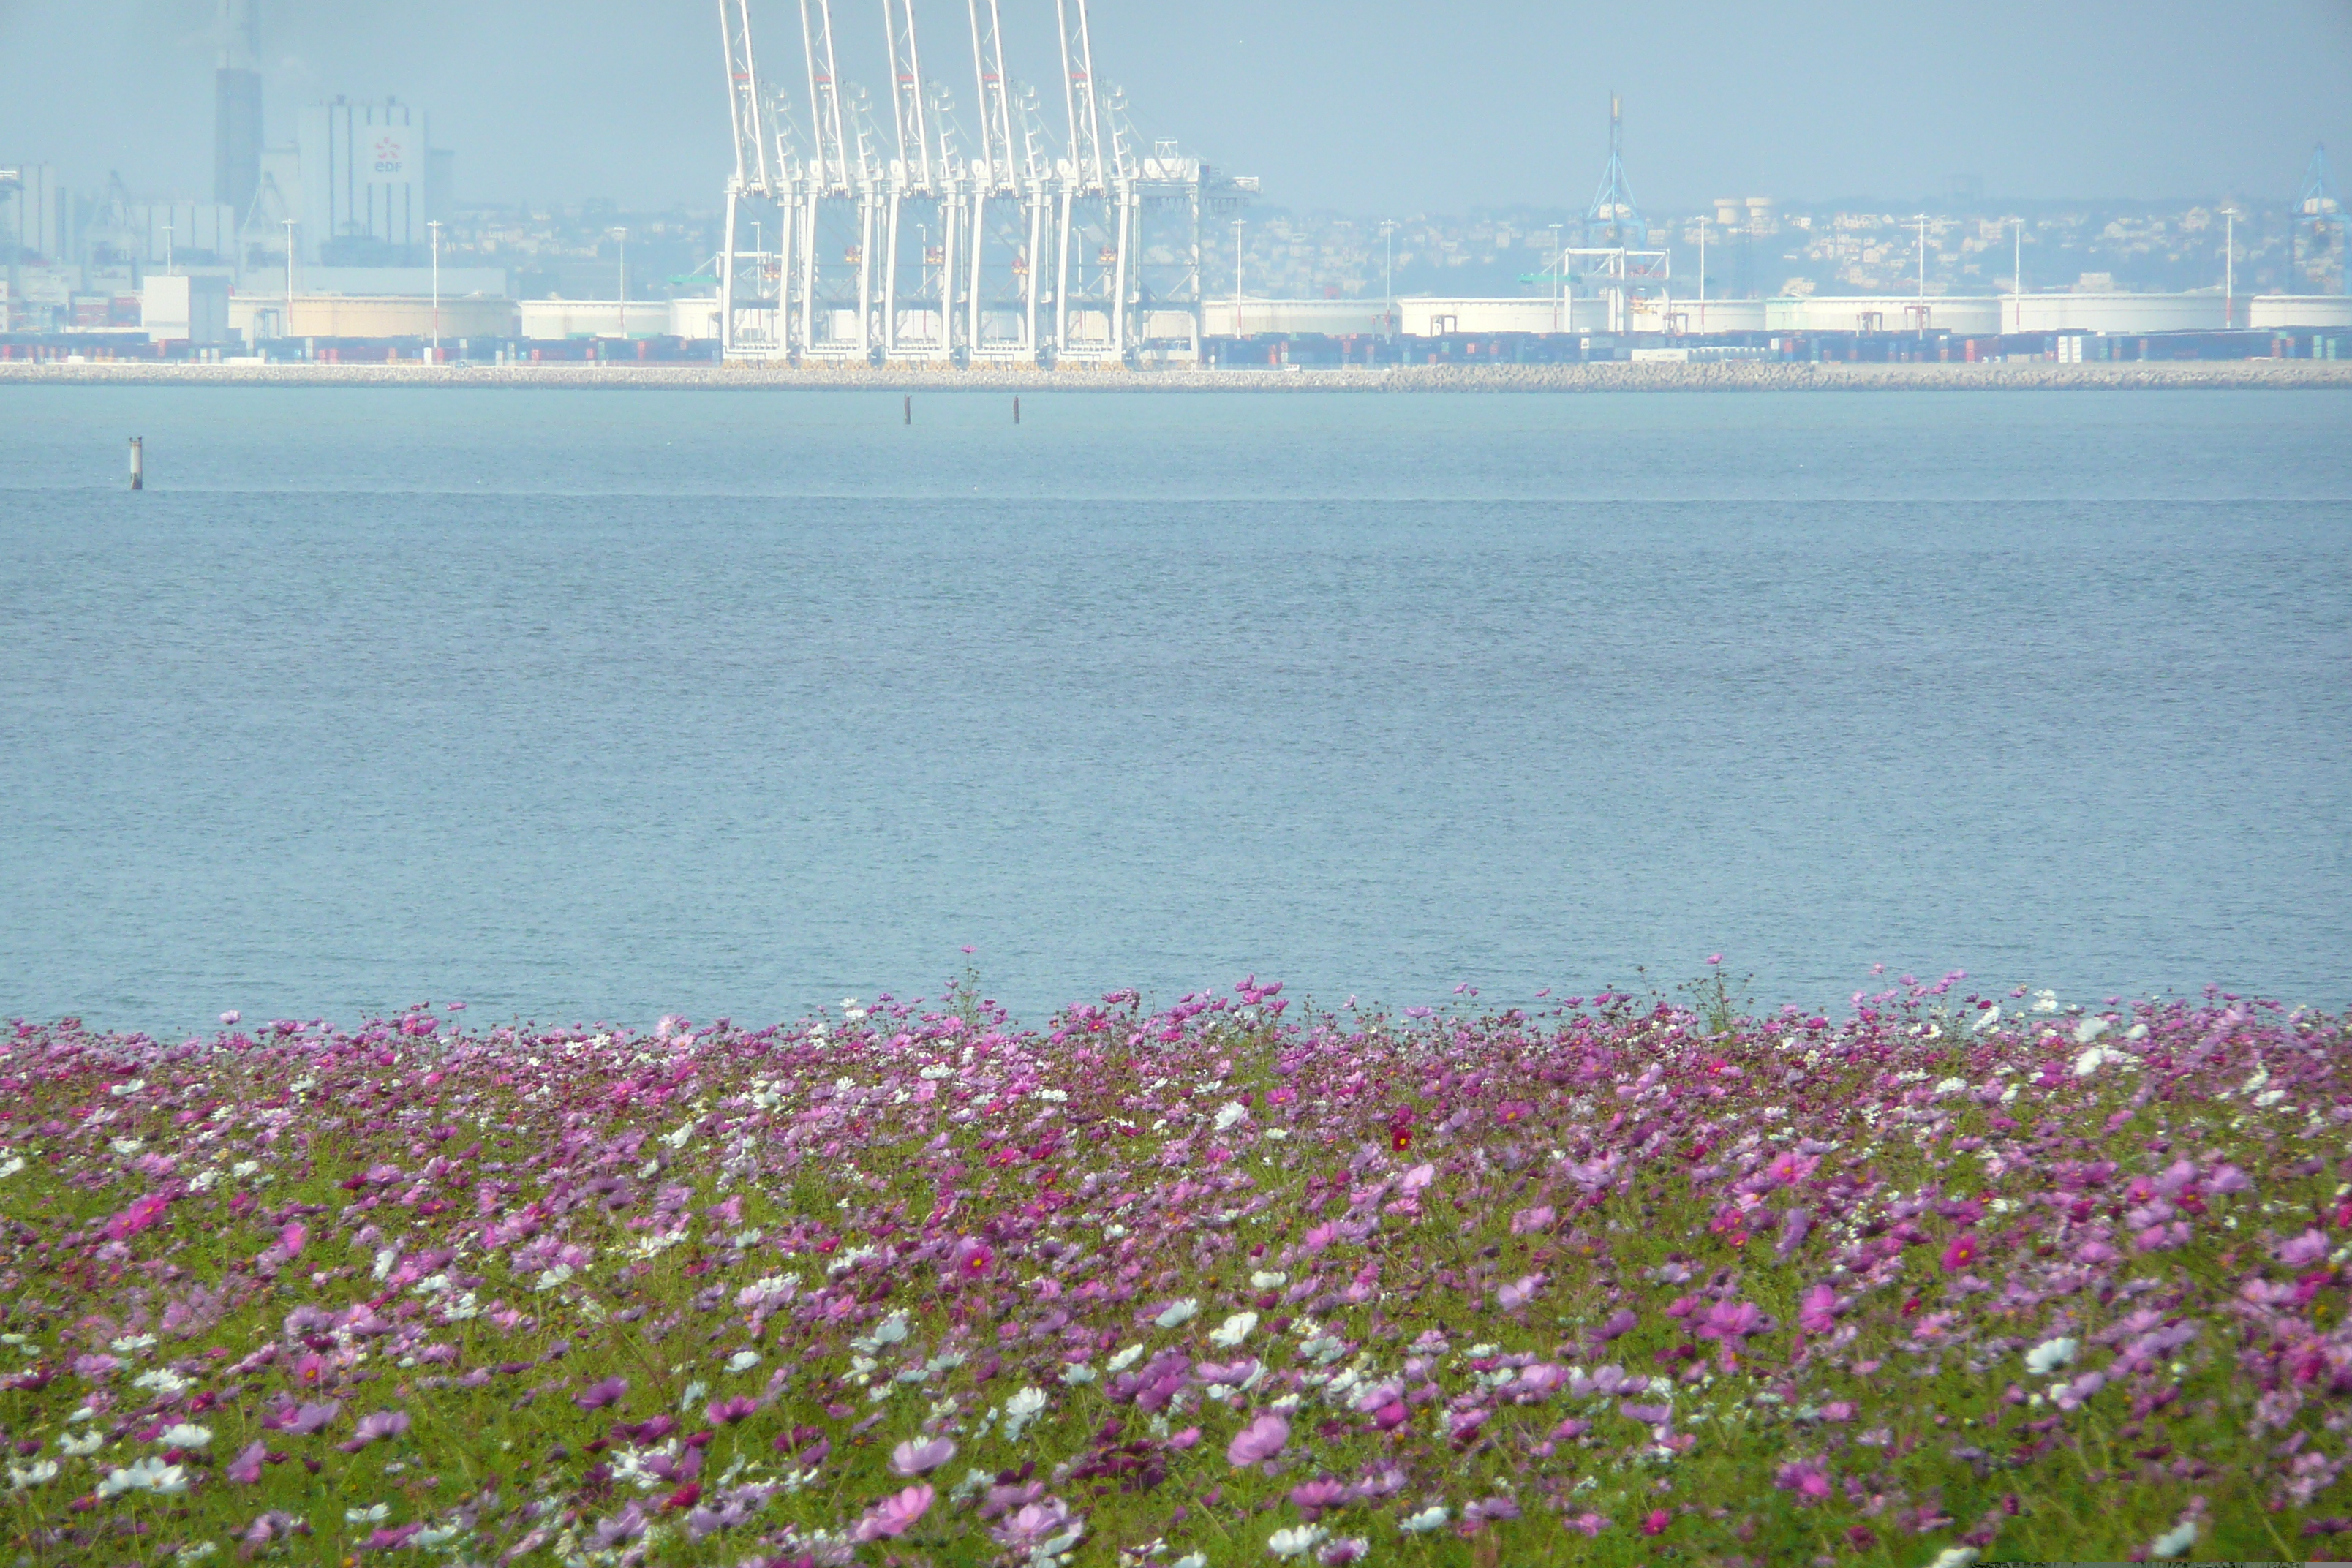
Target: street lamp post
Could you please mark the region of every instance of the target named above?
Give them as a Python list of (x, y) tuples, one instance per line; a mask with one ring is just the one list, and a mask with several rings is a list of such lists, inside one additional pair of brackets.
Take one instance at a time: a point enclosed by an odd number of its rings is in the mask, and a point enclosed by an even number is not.
[(618, 240), (619, 280), (619, 336), (626, 339), (626, 302), (627, 297), (626, 247), (627, 230), (625, 226), (615, 231)]
[(292, 334), (293, 321), (291, 312), (294, 291), (295, 266), (295, 240), (296, 220), (289, 218), (281, 220), (286, 232), (286, 305), (280, 335), (290, 340)]
[(1235, 253), (1235, 310), (1234, 336), (1237, 341), (1244, 336), (1243, 329), (1243, 220), (1236, 218), (1231, 223), (1234, 232)]
[(1397, 322), (1397, 313), (1393, 282), (1393, 237), (1396, 227), (1394, 220), (1384, 220), (1380, 229), (1385, 242), (1384, 290), (1386, 308), (1385, 324), (1390, 336), (1395, 336)]
[(429, 220), (427, 226), (431, 237), (432, 257), (432, 362), (437, 365), (440, 362), (440, 342), (441, 331), (438, 271), (441, 230), (444, 225), (438, 220)]
[(2013, 220), (2013, 316), (2012, 331), (2022, 332), (2021, 217), (2021, 218)]
[(1552, 329), (1555, 334), (1563, 330), (1560, 315), (1561, 281), (1564, 269), (1561, 239), (1563, 225), (1556, 223), (1548, 226), (1553, 237), (1552, 253), (1551, 279), (1554, 305)]
[(2239, 212), (2233, 204), (2223, 210), (2225, 220), (2225, 303), (2224, 330), (2234, 329), (2234, 220)]

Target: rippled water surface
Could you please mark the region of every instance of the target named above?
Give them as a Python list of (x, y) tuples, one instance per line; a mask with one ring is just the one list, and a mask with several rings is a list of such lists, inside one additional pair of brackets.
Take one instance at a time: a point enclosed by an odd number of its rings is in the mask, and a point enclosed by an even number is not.
[[(1538, 987), (1689, 977), (1718, 949), (1765, 1000), (1833, 1001), (1869, 983), (1871, 963), (2098, 994), (2222, 984), (2336, 1005), (2352, 990), (2352, 396), (2331, 393), (1450, 396), (1028, 395), (1018, 428), (1005, 397), (883, 395), (0, 388), (0, 1009), (168, 1029), (217, 1014), (319, 1016), (463, 996), (481, 1017), (770, 1020), (853, 994), (935, 994), (971, 943), (986, 989), (1025, 1013), (1118, 984), (1163, 1000), (1255, 970), (1320, 999), (1525, 1001)], [(151, 489), (125, 492), (123, 443), (144, 435)]]

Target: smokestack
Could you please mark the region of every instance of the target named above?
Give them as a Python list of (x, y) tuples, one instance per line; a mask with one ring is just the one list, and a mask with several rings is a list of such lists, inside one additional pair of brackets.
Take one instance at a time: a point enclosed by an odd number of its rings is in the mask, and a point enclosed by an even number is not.
[(232, 207), (242, 220), (249, 212), (258, 189), (263, 142), (262, 105), (257, 0), (218, 0), (218, 27), (220, 37), (215, 100), (215, 201)]

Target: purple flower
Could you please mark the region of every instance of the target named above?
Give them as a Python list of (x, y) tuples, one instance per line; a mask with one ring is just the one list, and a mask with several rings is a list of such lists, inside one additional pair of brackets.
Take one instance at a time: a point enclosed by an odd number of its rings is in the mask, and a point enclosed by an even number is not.
[(360, 1418), (352, 1437), (336, 1446), (341, 1452), (354, 1453), (379, 1440), (387, 1440), (404, 1434), (409, 1429), (410, 1419), (405, 1412), (394, 1410), (373, 1413)]
[(1796, 1493), (1800, 1502), (1808, 1504), (1823, 1500), (1831, 1495), (1831, 1482), (1826, 1469), (1817, 1459), (1803, 1459), (1782, 1464), (1775, 1477), (1776, 1488)]
[(715, 1425), (723, 1426), (733, 1425), (745, 1419), (756, 1412), (758, 1406), (755, 1401), (748, 1396), (735, 1395), (710, 1403), (706, 1408), (707, 1416)]
[(892, 1468), (902, 1476), (914, 1477), (927, 1473), (953, 1459), (958, 1447), (951, 1439), (943, 1436), (919, 1442), (910, 1440), (898, 1444), (892, 1453)]
[(572, 1402), (584, 1412), (605, 1408), (617, 1403), (626, 1395), (629, 1384), (625, 1378), (614, 1376), (593, 1383), (574, 1394)]
[(2306, 1229), (2303, 1234), (2279, 1246), (2274, 1256), (2281, 1264), (2291, 1268), (2301, 1268), (2321, 1261), (2328, 1255), (2329, 1247), (2326, 1236), (2315, 1229)]
[(1237, 1468), (1260, 1462), (1279, 1454), (1287, 1444), (1290, 1433), (1288, 1423), (1279, 1415), (1267, 1414), (1255, 1418), (1233, 1438), (1227, 1449), (1229, 1463)]
[[(228, 1479), (241, 1485), (255, 1485), (260, 1481), (267, 1455), (266, 1446), (262, 1442), (255, 1441), (243, 1449), (223, 1471)], [(265, 1535), (260, 1539), (267, 1541), (269, 1537)]]
[(1504, 1311), (1514, 1312), (1525, 1308), (1544, 1283), (1542, 1275), (1528, 1275), (1511, 1284), (1501, 1287), (1497, 1292), (1497, 1304)]
[(879, 1501), (860, 1519), (851, 1532), (854, 1540), (863, 1542), (901, 1536), (926, 1514), (936, 1496), (933, 1487), (919, 1483)]

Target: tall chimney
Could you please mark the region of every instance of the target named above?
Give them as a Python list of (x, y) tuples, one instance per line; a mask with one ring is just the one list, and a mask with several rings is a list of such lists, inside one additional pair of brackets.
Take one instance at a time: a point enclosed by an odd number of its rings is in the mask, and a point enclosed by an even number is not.
[(263, 136), (257, 0), (218, 0), (218, 27), (220, 37), (215, 100), (215, 201), (232, 207), (241, 222), (250, 212), (259, 184)]

